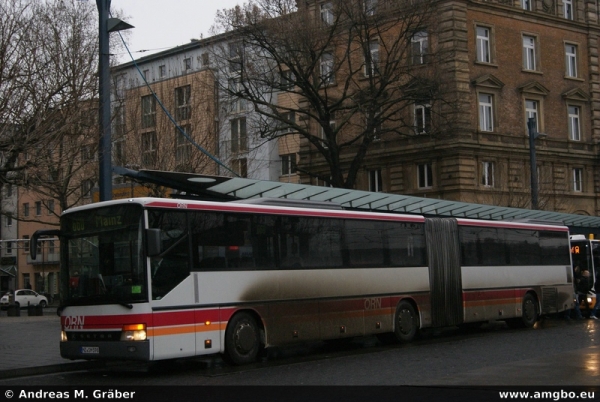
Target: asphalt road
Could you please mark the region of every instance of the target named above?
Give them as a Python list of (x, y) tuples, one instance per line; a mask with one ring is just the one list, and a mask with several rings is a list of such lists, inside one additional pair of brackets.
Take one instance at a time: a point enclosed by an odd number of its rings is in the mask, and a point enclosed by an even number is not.
[[(33, 386), (81, 386), (188, 385), (217, 386), (240, 385), (264, 386), (285, 385), (395, 385), (424, 386), (555, 385), (564, 386), (600, 384), (600, 324), (598, 320), (565, 321), (558, 318), (550, 318), (542, 322), (539, 328), (531, 330), (507, 328), (502, 322), (487, 324), (480, 329), (470, 330), (449, 329), (427, 332), (416, 343), (397, 345), (383, 345), (374, 338), (365, 338), (343, 343), (319, 343), (275, 350), (261, 362), (250, 366), (230, 367), (217, 358), (188, 360), (150, 366), (115, 364), (108, 368), (91, 371), (53, 374), (0, 381), (0, 386), (28, 385)], [(569, 361), (585, 359), (577, 364), (579, 372), (571, 372)]]

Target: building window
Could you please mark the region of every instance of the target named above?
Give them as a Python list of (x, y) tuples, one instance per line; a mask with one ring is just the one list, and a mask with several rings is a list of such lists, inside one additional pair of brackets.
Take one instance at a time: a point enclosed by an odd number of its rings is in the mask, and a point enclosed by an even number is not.
[(150, 95), (141, 97), (142, 117), (142, 128), (147, 128), (156, 126), (156, 100), (153, 95)]
[(150, 77), (150, 71), (147, 69), (143, 71), (143, 75), (144, 81), (148, 81)]
[(175, 88), (175, 103), (176, 111), (175, 115), (177, 120), (186, 120), (190, 118), (191, 112), (191, 105), (190, 101), (191, 97), (191, 85), (187, 85), (181, 87)]
[(230, 120), (231, 128), (231, 152), (240, 152), (247, 151), (248, 147), (247, 139), (246, 118), (238, 118)]
[(539, 108), (538, 101), (534, 100), (525, 100), (526, 127), (528, 127), (527, 124), (530, 118), (533, 118), (535, 122), (535, 127), (534, 127), (537, 132), (539, 132), (539, 114), (538, 112)]
[(414, 109), (415, 126), (416, 134), (425, 134), (430, 132), (431, 128), (431, 105), (427, 104), (415, 104)]
[(331, 2), (327, 2), (322, 4), (321, 3), (320, 9), (321, 21), (326, 25), (332, 25), (334, 22), (333, 3)]
[(323, 84), (327, 85), (331, 84), (335, 82), (334, 67), (334, 62), (333, 53), (326, 52), (321, 55), (320, 64), (320, 74), (321, 80)]
[(121, 136), (125, 135), (126, 131), (125, 108), (122, 104), (117, 106), (113, 109), (114, 133), (117, 136)]
[(567, 77), (577, 77), (577, 45), (567, 44), (565, 46), (565, 52), (566, 74)]
[(42, 214), (42, 205), (41, 201), (36, 201), (35, 204), (35, 215), (37, 216), (41, 216)]
[(565, 19), (572, 20), (574, 19), (573, 0), (563, 0), (563, 15)]
[(478, 97), (479, 103), (479, 129), (482, 131), (494, 131), (493, 106), (493, 96), (490, 94), (486, 94), (480, 93)]
[(202, 65), (204, 67), (208, 67), (210, 64), (210, 56), (208, 52), (206, 52), (201, 55)]
[[(328, 148), (329, 141), (328, 140), (327, 135), (323, 126), (320, 126), (320, 135), (322, 142), (322, 144), (324, 148)], [(336, 125), (335, 116), (331, 115), (329, 123), (329, 126), (332, 131), (335, 131), (336, 127)]]
[(296, 170), (296, 155), (297, 154), (293, 153), (291, 154), (281, 155), (281, 175), (283, 176), (287, 176), (295, 174)]
[(377, 9), (377, 5), (378, 1), (376, 0), (364, 0), (364, 9), (366, 16), (370, 16), (374, 15)]
[(240, 177), (245, 178), (247, 177), (247, 160), (246, 158), (242, 158), (240, 159), (236, 159), (232, 160), (232, 168), (235, 173)]
[(374, 192), (382, 192), (383, 190), (383, 185), (382, 178), (381, 169), (378, 169), (374, 170), (370, 170), (369, 173), (369, 191)]
[(189, 135), (191, 132), (191, 125), (184, 125), (176, 128), (176, 162), (180, 164), (182, 163), (186, 163), (190, 161), (192, 148), (191, 147), (191, 143), (188, 139)]
[(243, 87), (241, 81), (238, 79), (229, 79), (228, 85), (230, 96), (230, 108), (231, 112), (236, 113), (240, 113), (246, 111), (246, 101), (242, 98), (237, 95), (242, 93)]
[(229, 44), (229, 68), (230, 72), (241, 72), (242, 68), (243, 58), (243, 46), (242, 42), (235, 42)]
[(185, 58), (183, 62), (184, 64), (184, 70), (188, 70), (192, 69), (192, 59), (190, 58)]
[(428, 45), (428, 35), (426, 31), (421, 31), (414, 34), (411, 39), (411, 47), (412, 65), (421, 65), (427, 63)]
[(157, 141), (156, 132), (150, 132), (148, 133), (144, 133), (141, 135), (142, 145), (142, 165), (145, 167), (152, 167), (156, 164), (157, 148)]
[(523, 68), (526, 70), (536, 70), (537, 65), (536, 60), (536, 38), (532, 36), (523, 36)]
[(159, 68), (159, 76), (160, 78), (164, 78), (166, 75), (166, 66), (164, 65), (160, 65)]
[(80, 150), (82, 163), (83, 162), (88, 162), (93, 160), (93, 154), (91, 150), (89, 145), (82, 145)]
[(581, 168), (574, 168), (573, 171), (573, 191), (576, 192), (583, 192), (583, 169)]
[(281, 134), (286, 134), (291, 133), (296, 131), (293, 126), (295, 123), (295, 113), (294, 111), (290, 111), (288, 112), (282, 113), (281, 115), (284, 121), (279, 122), (282, 128), (280, 129)]
[(418, 187), (421, 189), (432, 188), (433, 183), (432, 166), (429, 162), (425, 164), (418, 164)]
[[(28, 235), (23, 235), (24, 245), (24, 251), (25, 253), (29, 253), (29, 240), (30, 236)], [(23, 275), (27, 275), (29, 274), (25, 274)]]
[(479, 25), (476, 29), (477, 37), (476, 36), (477, 48), (477, 62), (487, 63), (491, 63), (490, 38), (490, 29), (486, 27), (479, 27)]
[(113, 142), (113, 158), (116, 165), (121, 165), (121, 166), (126, 164), (125, 143), (125, 139), (123, 138), (119, 138)]
[(378, 41), (370, 41), (368, 45), (369, 46), (369, 50), (366, 56), (364, 67), (364, 75), (368, 77), (369, 76), (373, 76), (379, 74), (379, 45)]
[(8, 215), (6, 215), (5, 220), (6, 227), (11, 227), (12, 225), (12, 216)]
[(291, 70), (286, 70), (281, 72), (280, 79), (280, 89), (285, 90), (291, 90), (294, 88), (295, 84), (295, 77)]
[(534, 0), (521, 0), (521, 6), (523, 10), (532, 11), (532, 1)]
[(13, 243), (12, 241), (8, 241), (7, 243), (6, 241), (6, 254), (12, 254), (13, 250)]
[(576, 106), (568, 106), (568, 116), (569, 132), (569, 136), (570, 140), (577, 141), (581, 141), (580, 118), (580, 108)]
[(92, 193), (92, 189), (94, 186), (94, 182), (90, 180), (84, 180), (81, 185), (82, 197), (87, 198), (91, 197)]
[(28, 202), (27, 203), (23, 203), (23, 216), (25, 217), (29, 217), (30, 211), (30, 206)]
[(494, 162), (482, 162), (481, 183), (484, 187), (494, 187)]
[(52, 200), (48, 200), (47, 207), (47, 211), (48, 215), (52, 215), (54, 213), (55, 205), (54, 200), (50, 199)]

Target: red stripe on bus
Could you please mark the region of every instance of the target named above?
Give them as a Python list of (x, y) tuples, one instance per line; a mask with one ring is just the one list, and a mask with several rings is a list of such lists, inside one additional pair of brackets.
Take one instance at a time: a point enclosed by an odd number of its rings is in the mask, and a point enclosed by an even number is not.
[(193, 203), (187, 204), (182, 209), (182, 203), (159, 201), (153, 201), (145, 205), (148, 207), (164, 207), (181, 209), (200, 210), (228, 212), (255, 213), (267, 213), (277, 215), (285, 215), (304, 216), (323, 217), (340, 218), (396, 221), (423, 222), (426, 220), (421, 216), (396, 215), (381, 213), (365, 213), (350, 211), (343, 211), (310, 209), (302, 210), (304, 209), (284, 208), (278, 209), (265, 207), (227, 204), (228, 205), (197, 204)]
[(518, 297), (522, 297), (529, 289), (502, 289), (500, 290), (493, 290), (475, 291), (471, 291), (463, 292), (463, 301), (465, 302), (478, 301), (482, 300), (491, 301), (495, 299), (504, 299)]

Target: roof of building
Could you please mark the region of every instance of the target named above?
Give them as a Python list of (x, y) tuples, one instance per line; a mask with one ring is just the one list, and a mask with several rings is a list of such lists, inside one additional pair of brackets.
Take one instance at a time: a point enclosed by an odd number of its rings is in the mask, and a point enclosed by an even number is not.
[(218, 176), (212, 176), (188, 173), (145, 170), (136, 171), (115, 166), (115, 173), (133, 178), (141, 182), (161, 185), (178, 191), (180, 197), (200, 198), (210, 200), (230, 201), (260, 198), (281, 198), (295, 200), (306, 200), (336, 203), (347, 209), (416, 214), (428, 216), (450, 217), (493, 220), (516, 220), (560, 223), (566, 225), (575, 233), (583, 233), (600, 232), (600, 217), (539, 210), (505, 207), (418, 197), (394, 194), (300, 184)]

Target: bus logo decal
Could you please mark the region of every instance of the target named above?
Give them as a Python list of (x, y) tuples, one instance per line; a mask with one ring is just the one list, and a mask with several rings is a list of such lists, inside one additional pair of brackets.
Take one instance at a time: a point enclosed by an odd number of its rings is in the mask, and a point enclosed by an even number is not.
[(382, 302), (381, 298), (366, 298), (364, 304), (364, 309), (367, 310), (374, 310), (381, 309), (382, 303)]
[(66, 316), (65, 319), (65, 329), (83, 329), (84, 326), (85, 316)]

